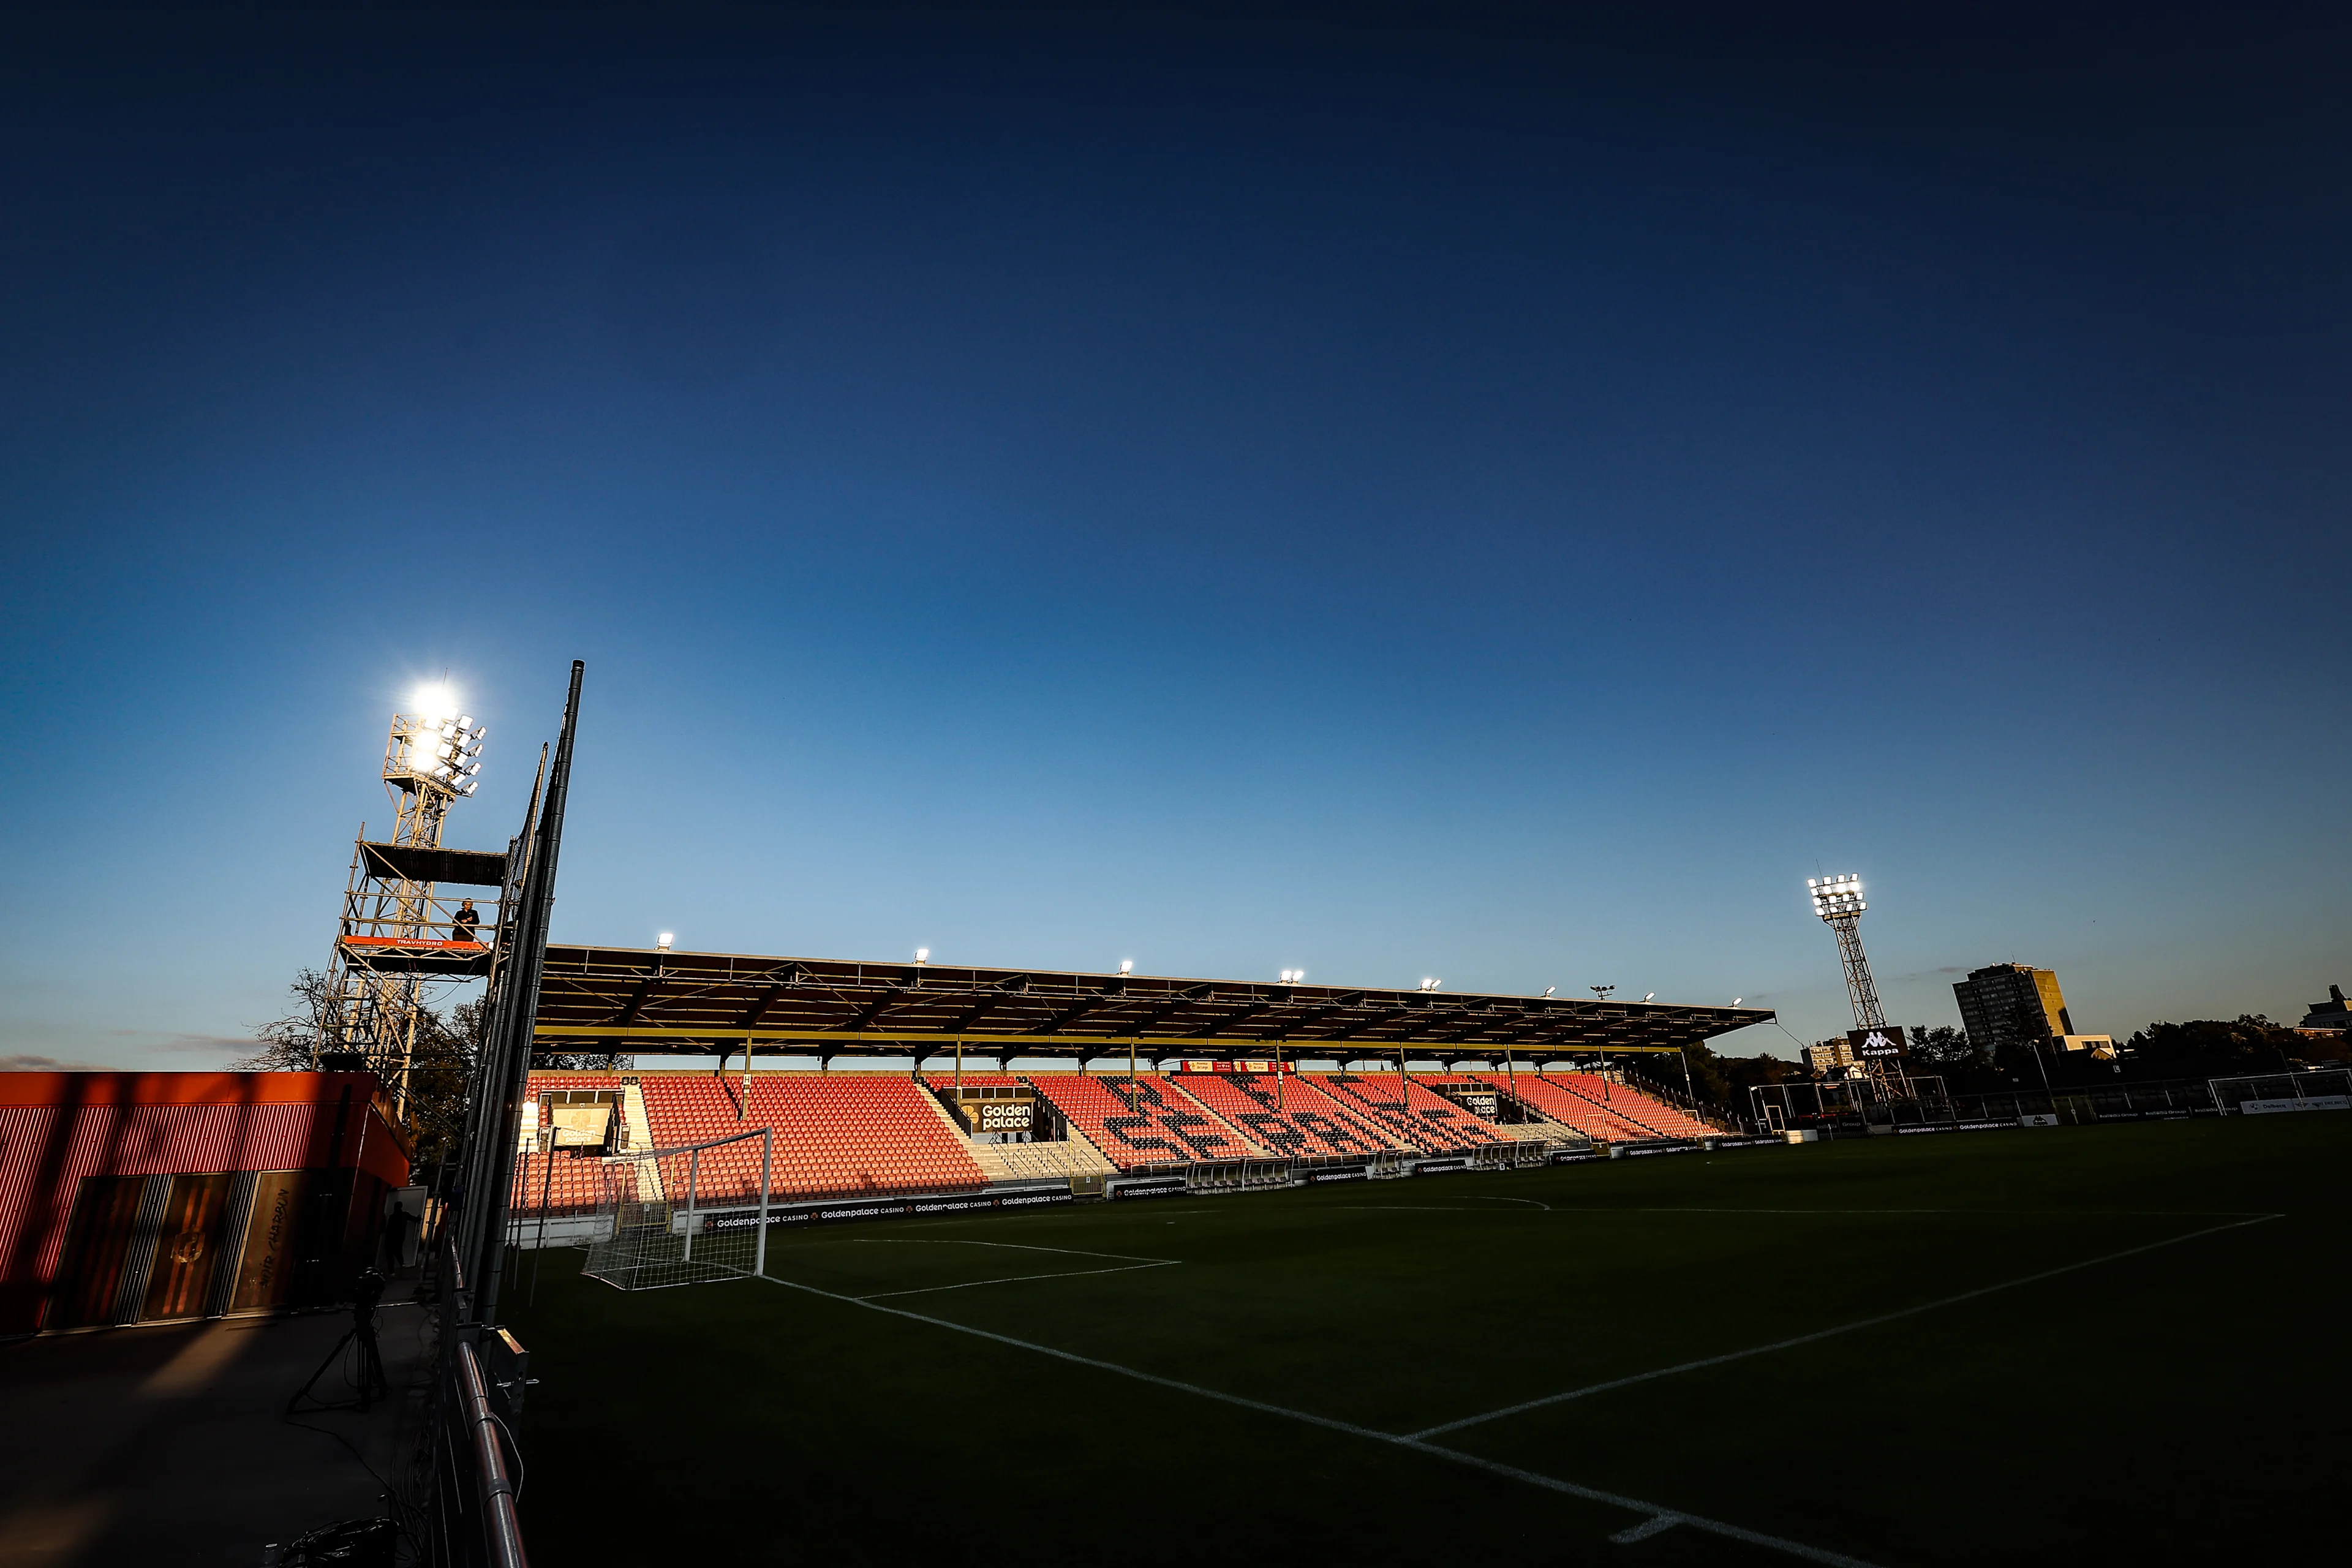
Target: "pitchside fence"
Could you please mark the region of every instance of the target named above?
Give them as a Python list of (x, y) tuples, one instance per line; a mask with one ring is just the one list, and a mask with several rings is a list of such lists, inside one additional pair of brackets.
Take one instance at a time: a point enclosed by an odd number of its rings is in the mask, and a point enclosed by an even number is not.
[[(698, 1144), (603, 1159), (604, 1198), (592, 1225), (583, 1272), (623, 1289), (653, 1289), (754, 1276), (763, 1273), (773, 1170), (773, 1129), (762, 1128)], [(737, 1214), (754, 1210), (758, 1219), (748, 1228), (706, 1230), (712, 1210)]]
[(2209, 1086), (2214, 1106), (2226, 1113), (2257, 1114), (2317, 1110), (2352, 1110), (2352, 1069), (2324, 1069), (2300, 1072), (2214, 1079)]

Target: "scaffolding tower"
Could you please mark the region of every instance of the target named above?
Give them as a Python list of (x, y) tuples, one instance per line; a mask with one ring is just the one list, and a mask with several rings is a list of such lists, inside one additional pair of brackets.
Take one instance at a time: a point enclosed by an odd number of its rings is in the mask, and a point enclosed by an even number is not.
[[(388, 842), (357, 838), (328, 973), (315, 1056), (369, 1068), (390, 1092), (397, 1118), (406, 1116), (412, 1069), (429, 984), (488, 975), (498, 946), (499, 912), (505, 906), (508, 855), (443, 848), (440, 837), (449, 806), (475, 792), (486, 729), (455, 710), (443, 689), (428, 689), (416, 713), (394, 715), (381, 775), (395, 808), (394, 832)], [(444, 884), (492, 889), (479, 907), (469, 893), (451, 900), (438, 891)]]

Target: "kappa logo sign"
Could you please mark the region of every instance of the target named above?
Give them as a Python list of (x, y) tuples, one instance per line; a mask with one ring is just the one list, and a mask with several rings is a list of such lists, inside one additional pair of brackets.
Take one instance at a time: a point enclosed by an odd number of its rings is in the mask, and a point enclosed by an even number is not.
[(1865, 1059), (1880, 1059), (1899, 1057), (1906, 1053), (1907, 1044), (1903, 1027), (1885, 1026), (1877, 1028), (1850, 1030), (1847, 1036), (1854, 1057)]

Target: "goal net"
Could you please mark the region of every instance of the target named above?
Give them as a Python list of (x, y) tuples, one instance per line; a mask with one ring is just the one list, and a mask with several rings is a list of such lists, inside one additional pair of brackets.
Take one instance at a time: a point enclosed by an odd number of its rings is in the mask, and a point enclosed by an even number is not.
[(698, 1144), (605, 1157), (602, 1162), (603, 1204), (583, 1272), (623, 1289), (645, 1289), (750, 1277), (763, 1272), (772, 1169), (772, 1129), (761, 1128)]

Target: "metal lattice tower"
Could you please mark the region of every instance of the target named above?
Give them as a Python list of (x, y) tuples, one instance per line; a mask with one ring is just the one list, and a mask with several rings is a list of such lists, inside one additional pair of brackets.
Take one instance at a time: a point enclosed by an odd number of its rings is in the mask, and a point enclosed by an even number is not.
[(1885, 1028), (1885, 1020), (1859, 934), (1859, 917), (1866, 908), (1858, 876), (1850, 873), (1832, 878), (1807, 879), (1816, 913), (1834, 931), (1857, 1028), (1868, 1029)]
[[(1859, 917), (1867, 909), (1858, 874), (1847, 873), (1833, 877), (1807, 879), (1815, 912), (1834, 931), (1857, 1029), (1877, 1031), (1887, 1026), (1859, 932)], [(1873, 1059), (1864, 1064), (1869, 1078), (1884, 1085), (1889, 1075), (1883, 1060)]]
[(486, 972), (490, 944), (479, 940), (488, 920), (461, 921), (458, 908), (436, 896), (433, 870), (446, 813), (455, 801), (475, 792), (484, 729), (455, 710), (444, 689), (427, 689), (415, 713), (394, 715), (381, 776), (395, 808), (395, 828), (390, 843), (370, 843), (362, 835), (356, 847), (329, 971), (317, 1055), (359, 1056), (392, 1093), (396, 1114), (404, 1115), (426, 984), (434, 978), (464, 978)]

